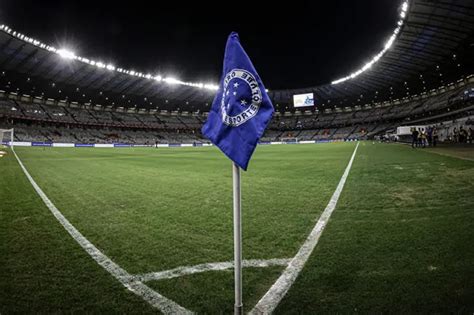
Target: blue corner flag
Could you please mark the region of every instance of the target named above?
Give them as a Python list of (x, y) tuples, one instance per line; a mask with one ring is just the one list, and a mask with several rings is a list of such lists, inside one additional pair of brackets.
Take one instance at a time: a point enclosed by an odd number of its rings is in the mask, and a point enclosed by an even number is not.
[(237, 33), (233, 32), (228, 36), (225, 52), (223, 70), (221, 81), (206, 122), (202, 128), (202, 133), (243, 170), (247, 170), (249, 161), (272, 116), (274, 109), (261, 80), (248, 56), (242, 47)]

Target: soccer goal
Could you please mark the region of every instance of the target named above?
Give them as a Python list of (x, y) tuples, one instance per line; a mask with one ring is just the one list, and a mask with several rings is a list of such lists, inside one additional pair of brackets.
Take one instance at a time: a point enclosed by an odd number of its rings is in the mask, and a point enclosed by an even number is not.
[(14, 137), (14, 130), (13, 128), (11, 129), (0, 129), (0, 147), (7, 146), (13, 147)]
[(298, 143), (299, 141), (297, 137), (282, 137), (280, 140), (281, 142), (286, 143)]

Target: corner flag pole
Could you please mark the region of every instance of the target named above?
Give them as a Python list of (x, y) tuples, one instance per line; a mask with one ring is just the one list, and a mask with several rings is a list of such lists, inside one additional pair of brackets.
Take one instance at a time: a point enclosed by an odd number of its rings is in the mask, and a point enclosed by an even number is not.
[(274, 108), (265, 88), (252, 63), (241, 44), (237, 33), (233, 32), (228, 37), (225, 50), (223, 69), (220, 83), (206, 121), (202, 128), (202, 134), (206, 137), (226, 155), (233, 162), (233, 212), (234, 234), (234, 254), (235, 298), (234, 311), (236, 315), (240, 315), (243, 311), (242, 294), (242, 242), (241, 219), (241, 169), (246, 171), (251, 157), (258, 143), (270, 121), (274, 112)]
[(235, 296), (234, 315), (240, 315), (243, 313), (242, 292), (242, 244), (241, 221), (241, 192), (240, 169), (238, 165), (233, 161), (233, 211), (234, 233), (234, 276)]

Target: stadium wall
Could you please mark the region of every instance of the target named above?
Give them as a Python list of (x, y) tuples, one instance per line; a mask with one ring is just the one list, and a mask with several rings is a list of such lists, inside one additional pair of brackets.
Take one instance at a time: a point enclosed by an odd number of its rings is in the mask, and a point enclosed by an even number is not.
[[(99, 148), (111, 148), (138, 147), (155, 147), (159, 148), (170, 147), (202, 147), (213, 146), (212, 144), (206, 143), (190, 143), (186, 144), (174, 143), (164, 144), (150, 145), (128, 144), (114, 143), (116, 144), (100, 144), (78, 143), (64, 143), (42, 142), (18, 142), (14, 141), (12, 146), (21, 147), (52, 147), (69, 148), (73, 147), (80, 148), (85, 147), (92, 148), (90, 147)], [(317, 140), (294, 142), (262, 142), (258, 145), (271, 145), (294, 144), (313, 144), (335, 142), (347, 142), (360, 141), (357, 139), (348, 139), (344, 140)], [(2, 144), (5, 145), (10, 146), (10, 141), (2, 141)]]

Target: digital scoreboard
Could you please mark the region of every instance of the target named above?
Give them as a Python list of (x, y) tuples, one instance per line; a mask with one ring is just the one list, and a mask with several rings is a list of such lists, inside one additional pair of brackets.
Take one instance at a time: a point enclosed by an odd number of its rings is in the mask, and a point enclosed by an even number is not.
[(314, 106), (314, 97), (313, 93), (309, 93), (305, 94), (301, 94), (293, 95), (294, 107), (303, 107)]

